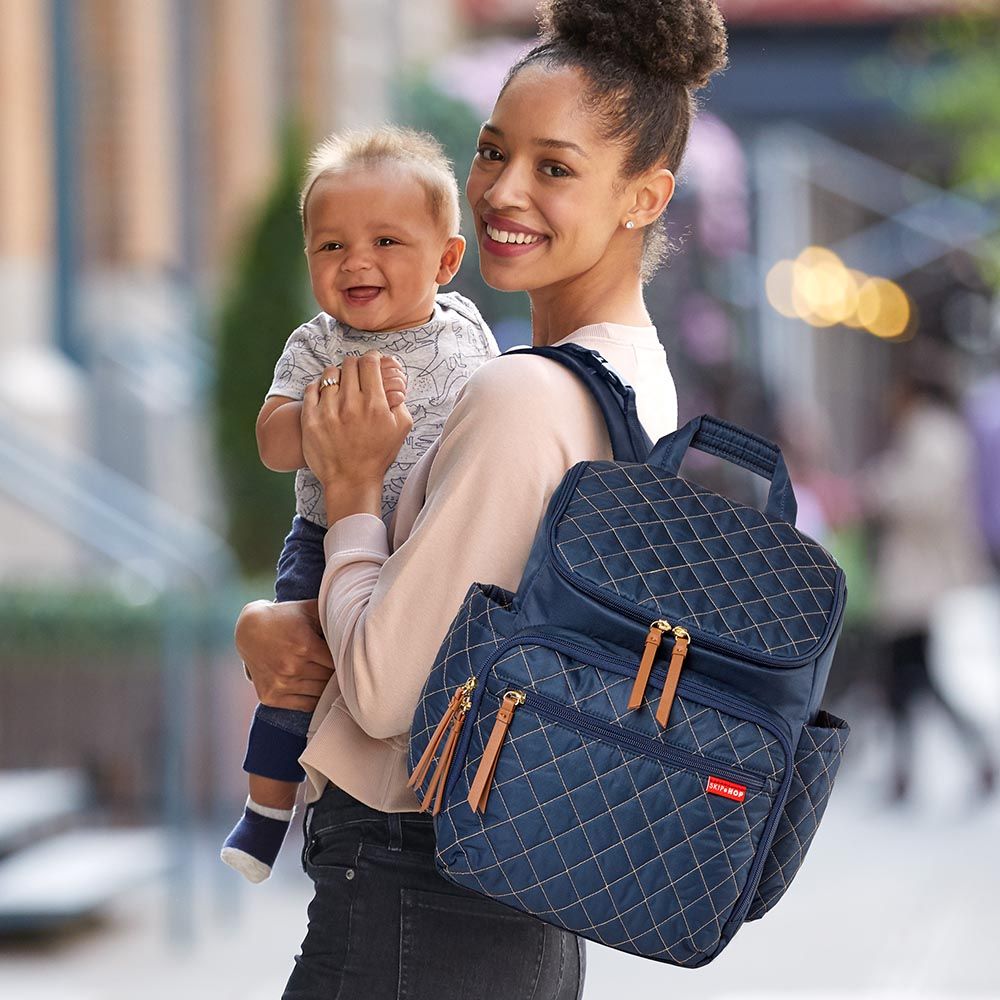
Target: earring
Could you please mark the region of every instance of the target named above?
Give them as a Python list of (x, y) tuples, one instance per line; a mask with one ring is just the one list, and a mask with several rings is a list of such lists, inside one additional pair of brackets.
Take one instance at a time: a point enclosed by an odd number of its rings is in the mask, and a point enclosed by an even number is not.
[(634, 229), (635, 225), (634, 220), (630, 219), (625, 222), (625, 228), (629, 230)]

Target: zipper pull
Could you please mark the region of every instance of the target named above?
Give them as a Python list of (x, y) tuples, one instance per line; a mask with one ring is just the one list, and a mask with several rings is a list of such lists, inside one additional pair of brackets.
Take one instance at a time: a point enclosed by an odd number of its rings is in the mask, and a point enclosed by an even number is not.
[(460, 707), (459, 712), (455, 715), (448, 738), (418, 811), (423, 812), (429, 811), (435, 816), (439, 813), (442, 806), (444, 789), (447, 782), (447, 775), (453, 759), (460, 731), (468, 710), (471, 705), (471, 700), (466, 700)]
[(690, 642), (690, 635), (684, 627), (678, 626), (673, 629), (675, 640), (672, 654), (657, 710), (656, 718), (661, 727), (666, 728), (681, 672)]
[(651, 672), (658, 648), (662, 640), (664, 634), (672, 630), (668, 621), (659, 620), (652, 623), (646, 638), (644, 651), (635, 680), (627, 707), (630, 711), (640, 707)]
[(503, 741), (517, 706), (523, 704), (526, 699), (524, 692), (518, 691), (507, 691), (504, 696), (493, 727), (471, 787), (468, 799), (469, 804), (474, 812), (485, 812), (486, 805)]
[(476, 684), (475, 678), (470, 678), (467, 682), (457, 688), (443, 716), (435, 730), (423, 754), (411, 775), (407, 785), (411, 788), (415, 788), (421, 784), (426, 776), (434, 756), (448, 726), (452, 721), (465, 699), (468, 698)]
[(443, 803), (443, 796), (449, 770), (454, 756), (459, 735), (466, 716), (471, 707), (471, 692), (476, 683), (473, 677), (461, 689), (463, 697), (453, 718), (449, 735), (418, 811), (425, 812), (429, 810), (435, 816), (439, 813)]

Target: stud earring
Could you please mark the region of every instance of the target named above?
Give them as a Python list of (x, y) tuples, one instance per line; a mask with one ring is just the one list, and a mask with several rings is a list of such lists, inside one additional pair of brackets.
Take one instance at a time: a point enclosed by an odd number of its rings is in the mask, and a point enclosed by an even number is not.
[(634, 229), (635, 225), (634, 220), (630, 219), (625, 222), (625, 228), (629, 230)]

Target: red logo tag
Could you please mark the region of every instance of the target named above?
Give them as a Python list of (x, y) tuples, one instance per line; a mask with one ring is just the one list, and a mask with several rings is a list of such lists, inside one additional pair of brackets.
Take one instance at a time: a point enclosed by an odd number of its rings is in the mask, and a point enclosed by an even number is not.
[(718, 795), (734, 801), (740, 802), (744, 801), (746, 794), (746, 786), (714, 777), (710, 776), (707, 781), (706, 792)]

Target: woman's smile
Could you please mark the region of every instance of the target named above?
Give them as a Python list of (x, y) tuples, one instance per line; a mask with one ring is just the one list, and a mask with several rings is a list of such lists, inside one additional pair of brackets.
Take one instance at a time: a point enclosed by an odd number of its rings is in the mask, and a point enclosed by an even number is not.
[(481, 220), (481, 247), (491, 253), (501, 257), (522, 256), (548, 240), (547, 236), (524, 225), (491, 213), (484, 213)]

